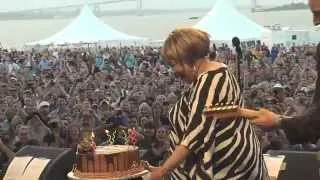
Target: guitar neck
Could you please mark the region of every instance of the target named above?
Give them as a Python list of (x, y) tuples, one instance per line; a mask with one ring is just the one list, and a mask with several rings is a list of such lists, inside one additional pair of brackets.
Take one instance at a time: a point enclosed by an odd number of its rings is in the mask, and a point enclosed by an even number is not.
[(209, 116), (215, 116), (219, 118), (229, 118), (242, 117), (250, 119), (252, 119), (258, 116), (259, 115), (259, 111), (254, 110), (250, 109), (242, 108), (238, 108), (231, 111), (227, 111), (223, 112), (224, 111), (218, 112), (210, 111), (210, 110), (205, 113)]
[(239, 114), (237, 114), (241, 117), (250, 118), (254, 118), (258, 116), (259, 111), (255, 110), (248, 109), (244, 108), (241, 108), (238, 110)]

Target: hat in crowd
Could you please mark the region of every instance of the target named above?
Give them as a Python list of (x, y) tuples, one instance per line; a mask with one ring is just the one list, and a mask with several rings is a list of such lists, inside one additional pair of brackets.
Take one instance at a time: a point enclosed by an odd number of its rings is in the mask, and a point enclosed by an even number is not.
[(102, 100), (99, 105), (101, 106), (106, 105), (110, 106), (108, 105), (110, 105), (110, 100), (104, 99), (106, 100)]
[(280, 84), (276, 84), (271, 88), (276, 89), (282, 89), (286, 87), (284, 86), (283, 86)]
[(13, 77), (10, 77), (10, 80), (15, 81), (17, 81), (17, 78)]
[(30, 90), (26, 90), (22, 93), (25, 94), (31, 94), (33, 92)]
[(38, 108), (39, 109), (44, 106), (50, 106), (50, 103), (46, 101), (41, 101), (43, 102), (39, 103)]
[(122, 80), (126, 80), (130, 79), (130, 75), (128, 74), (122, 74), (124, 75), (120, 76), (119, 80), (121, 81)]
[(300, 92), (308, 93), (313, 91), (314, 89), (311, 87), (302, 87), (300, 90)]
[(113, 88), (117, 86), (115, 82), (111, 82), (109, 85), (109, 87), (113, 87)]
[(149, 112), (152, 112), (152, 108), (146, 103), (145, 102), (140, 104), (138, 110), (139, 108), (139, 112), (140, 111), (144, 108), (148, 109)]

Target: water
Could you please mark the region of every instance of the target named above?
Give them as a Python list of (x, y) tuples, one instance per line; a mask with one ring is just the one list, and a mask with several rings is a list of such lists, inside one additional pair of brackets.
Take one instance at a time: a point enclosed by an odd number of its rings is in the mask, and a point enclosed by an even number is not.
[[(195, 12), (193, 13), (184, 13), (166, 14), (147, 16), (122, 16), (102, 17), (105, 23), (107, 23), (116, 29), (133, 35), (147, 37), (156, 40), (162, 39), (166, 37), (170, 31), (176, 27), (187, 26), (191, 26), (201, 19), (193, 20), (188, 19), (191, 17), (203, 17), (207, 12)], [(58, 31), (72, 21), (72, 19), (46, 19), (44, 20), (20, 20), (0, 21), (0, 41), (4, 47), (14, 47), (18, 48), (22, 47), (24, 43), (46, 38)], [(289, 26), (297, 28), (304, 29), (312, 27), (312, 16), (311, 12), (307, 10), (291, 11), (269, 12), (264, 12), (252, 13), (248, 10), (239, 10), (244, 14), (256, 22), (262, 25), (267, 25), (280, 24), (284, 26)]]

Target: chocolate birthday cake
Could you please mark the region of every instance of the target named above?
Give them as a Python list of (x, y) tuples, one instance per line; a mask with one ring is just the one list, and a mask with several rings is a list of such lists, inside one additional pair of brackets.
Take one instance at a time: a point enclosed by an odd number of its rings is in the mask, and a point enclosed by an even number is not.
[(139, 161), (139, 148), (134, 145), (114, 145), (112, 144), (104, 146), (96, 146), (94, 140), (94, 134), (87, 133), (82, 140), (78, 145), (76, 157), (76, 161), (73, 170), (73, 175), (81, 179), (128, 179), (126, 177), (132, 177), (140, 173), (144, 172), (144, 168), (143, 164)]
[(99, 178), (114, 179), (139, 173), (144, 171), (144, 166), (140, 164), (139, 157), (139, 152), (138, 148), (134, 146), (124, 145), (109, 145), (107, 146), (97, 146), (95, 151), (86, 153), (79, 153), (77, 158), (77, 162), (76, 166), (74, 170), (74, 174), (78, 177), (83, 178)]

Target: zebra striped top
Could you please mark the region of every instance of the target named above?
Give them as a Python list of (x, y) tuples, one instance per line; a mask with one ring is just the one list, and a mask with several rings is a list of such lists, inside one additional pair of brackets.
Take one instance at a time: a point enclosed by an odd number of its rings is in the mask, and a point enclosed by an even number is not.
[(269, 179), (266, 167), (264, 163), (262, 154), (259, 142), (248, 120), (241, 118), (230, 120), (219, 120), (207, 117), (202, 113), (204, 107), (217, 104), (234, 102), (236, 104), (241, 104), (240, 90), (237, 81), (230, 71), (225, 66), (218, 69), (201, 74), (198, 78), (181, 97), (169, 112), (169, 117), (171, 125), (170, 142), (170, 150), (172, 153), (176, 146), (181, 145), (187, 147), (191, 153), (183, 163), (169, 174), (169, 179), (179, 180), (190, 179), (199, 179), (203, 180), (212, 179), (239, 179), (247, 180), (256, 179), (260, 180), (265, 179)]

